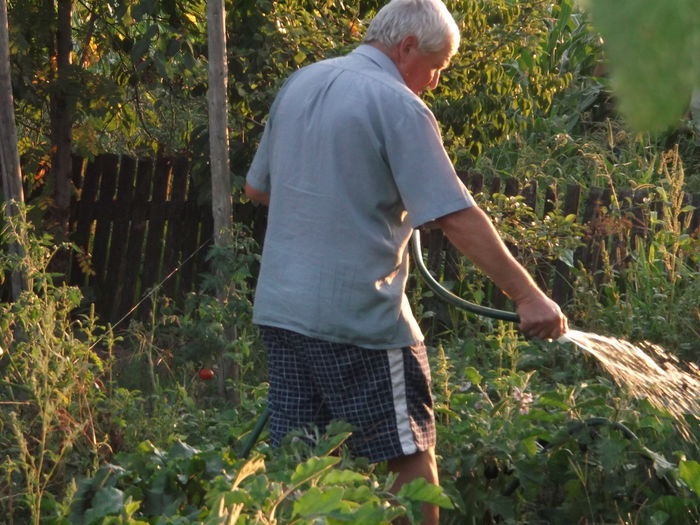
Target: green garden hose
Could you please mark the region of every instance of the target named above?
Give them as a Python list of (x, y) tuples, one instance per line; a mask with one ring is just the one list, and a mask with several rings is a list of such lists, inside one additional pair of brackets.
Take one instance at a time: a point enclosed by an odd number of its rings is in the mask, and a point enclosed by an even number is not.
[(513, 312), (505, 311), (483, 306), (465, 300), (452, 293), (441, 285), (430, 273), (423, 260), (420, 233), (418, 229), (413, 231), (412, 240), (412, 246), (415, 263), (422, 277), (430, 289), (443, 300), (459, 308), (476, 314), (482, 316), (489, 317), (494, 319), (519, 323), (519, 316)]
[[(412, 246), (415, 263), (421, 275), (430, 289), (443, 300), (461, 309), (483, 316), (489, 317), (494, 319), (519, 323), (519, 316), (515, 313), (482, 306), (465, 300), (457, 296), (446, 289), (431, 275), (424, 262), (422, 253), (420, 233), (417, 228), (413, 233), (412, 238)], [(269, 407), (266, 407), (260, 416), (255, 426), (248, 437), (241, 453), (241, 458), (247, 458), (253, 447), (257, 441), (269, 417)]]
[(240, 455), (241, 458), (246, 459), (257, 441), (270, 416), (270, 411), (268, 406), (266, 406), (257, 421), (254, 427), (245, 443)]

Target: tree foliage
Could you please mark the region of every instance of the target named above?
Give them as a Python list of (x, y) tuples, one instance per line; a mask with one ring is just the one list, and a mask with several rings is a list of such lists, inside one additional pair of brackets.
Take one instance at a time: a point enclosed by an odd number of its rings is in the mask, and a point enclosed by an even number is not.
[[(585, 62), (590, 67), (595, 49), (590, 38), (584, 42), (579, 35), (588, 27), (580, 14), (574, 14), (570, 0), (561, 0), (554, 3), (537, 0), (514, 2), (495, 0), (472, 2), (457, 0), (447, 3), (459, 23), (463, 37), (460, 50), (445, 73), (440, 88), (425, 97), (443, 126), (448, 147), (455, 155), (455, 159), (469, 163), (486, 148), (527, 126), (534, 116), (548, 113), (555, 96), (567, 86), (574, 72)], [(249, 162), (263, 128), (262, 124), (276, 92), (290, 72), (317, 60), (346, 53), (361, 41), (366, 24), (383, 2), (338, 2), (330, 0), (322, 3), (294, 2), (243, 2), (229, 12), (230, 49), (231, 65), (232, 149), (234, 170), (242, 175)]]
[(678, 125), (680, 119), (687, 110), (694, 89), (700, 88), (700, 7), (696, 0), (621, 0), (612, 2), (607, 0), (589, 0), (588, 5), (593, 15), (595, 24), (604, 37), (612, 75), (613, 85), (620, 101), (620, 108), (630, 125), (640, 131), (662, 132)]
[(249, 164), (263, 129), (263, 124), (275, 95), (288, 75), (295, 70), (318, 60), (344, 53), (360, 40), (362, 29), (362, 22), (359, 16), (359, 6), (332, 1), (315, 3), (294, 1), (282, 2), (245, 0), (228, 12), (229, 52), (231, 149), (233, 158), (232, 165), (235, 173), (242, 175)]
[(547, 114), (556, 95), (567, 87), (575, 71), (592, 56), (591, 49), (586, 53), (577, 52), (577, 46), (584, 52), (587, 42), (581, 42), (575, 35), (586, 22), (573, 12), (571, 1), (546, 2), (535, 0), (512, 2), (505, 0), (482, 0), (474, 2), (457, 1), (450, 4), (462, 30), (462, 45), (435, 96), (433, 107), (437, 117), (449, 134), (457, 157), (470, 161), (491, 145), (526, 128), (535, 116)]
[(189, 140), (193, 121), (206, 115), (203, 100), (206, 78), (205, 59), (204, 2), (197, 0), (171, 0), (166, 2), (122, 0), (76, 2), (72, 13), (72, 63), (63, 79), (56, 76), (55, 51), (56, 15), (53, 1), (35, 0), (15, 0), (10, 6), (11, 43), (14, 88), (20, 137), (19, 147), (28, 175), (27, 183), (31, 190), (44, 184), (50, 163), (51, 141), (49, 127), (49, 99), (57, 91), (65, 93), (75, 108), (72, 130), (74, 152), (88, 156), (106, 152), (137, 154), (146, 151), (179, 149)]
[[(106, 0), (83, 0), (75, 4), (72, 19), (73, 61), (68, 74), (58, 82), (52, 62), (56, 21), (45, 0), (15, 0), (11, 5), (13, 61), (21, 149), (30, 185), (42, 184), (50, 161), (51, 141), (48, 129), (48, 97), (57, 89), (68, 93), (75, 105), (73, 129), (74, 152), (87, 156), (104, 152), (138, 154), (160, 151), (194, 153), (204, 173), (207, 159), (206, 94), (206, 42), (204, 0)], [(462, 47), (440, 90), (426, 97), (443, 123), (449, 147), (467, 162), (501, 138), (522, 129), (533, 115), (547, 112), (554, 96), (570, 82), (572, 54), (567, 54), (567, 42), (580, 24), (572, 12), (570, 0), (510, 2), (506, 0), (454, 1), (447, 4), (458, 20), (464, 36)], [(256, 147), (269, 107), (282, 82), (293, 70), (318, 60), (347, 52), (361, 41), (365, 24), (383, 3), (378, 1), (301, 1), (245, 0), (230, 6), (227, 13), (232, 171), (242, 176)]]

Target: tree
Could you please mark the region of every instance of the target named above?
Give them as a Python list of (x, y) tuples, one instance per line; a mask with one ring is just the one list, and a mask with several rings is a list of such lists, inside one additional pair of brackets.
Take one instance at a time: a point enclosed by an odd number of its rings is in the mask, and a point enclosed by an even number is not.
[(30, 200), (43, 202), (41, 208), (54, 210), (49, 221), (66, 227), (67, 209), (72, 195), (70, 153), (87, 157), (103, 153), (125, 153), (133, 156), (174, 153), (188, 148), (196, 125), (206, 124), (204, 59), (206, 44), (203, 28), (204, 2), (200, 0), (171, 0), (160, 2), (149, 0), (14, 0), (10, 6), (10, 39), (14, 50), (12, 62), (21, 156)]
[(75, 103), (80, 85), (76, 78), (71, 61), (73, 44), (72, 37), (72, 25), (73, 5), (72, 0), (24, 0), (14, 3), (12, 13), (12, 44), (15, 49), (12, 59), (17, 73), (16, 91), (19, 107), (24, 108), (23, 103), (29, 99), (38, 107), (47, 108), (48, 119), (44, 120), (35, 113), (27, 120), (23, 111), (20, 123), (30, 122), (33, 127), (41, 127), (45, 121), (48, 125), (44, 136), (50, 137), (50, 144), (44, 152), (45, 164), (51, 174), (52, 183), (47, 188), (47, 199), (49, 203), (51, 229), (62, 239), (67, 239), (70, 200), (72, 195), (71, 172), (71, 133)]
[[(57, 82), (50, 96), (50, 114), (52, 145), (52, 154), (51, 171), (54, 181), (52, 196), (52, 224), (59, 239), (67, 240), (69, 232), (70, 201), (73, 193), (72, 176), (72, 132), (75, 97), (71, 92), (71, 70), (72, 31), (71, 22), (73, 5), (71, 0), (58, 0), (55, 16), (56, 21), (55, 46), (51, 52), (52, 63), (55, 63), (53, 74)], [(54, 9), (53, 0), (48, 7)]]
[(678, 125), (680, 119), (688, 109), (694, 88), (700, 87), (700, 7), (697, 0), (589, 0), (583, 4), (590, 8), (594, 24), (602, 34), (610, 66), (613, 87), (619, 99), (620, 109), (631, 126), (638, 131), (662, 132)]
[[(9, 43), (6, 0), (0, 0), (0, 129), (4, 130), (0, 136), (0, 170), (2, 174), (2, 187), (6, 205), (6, 215), (18, 217), (17, 205), (23, 203), (24, 199), (19, 158), (17, 147), (17, 137), (14, 114), (14, 107), (10, 69), (9, 50)], [(24, 288), (23, 277), (16, 272), (11, 278), (13, 300), (17, 297)], [(10, 253), (21, 254), (21, 247), (12, 242), (9, 247)]]

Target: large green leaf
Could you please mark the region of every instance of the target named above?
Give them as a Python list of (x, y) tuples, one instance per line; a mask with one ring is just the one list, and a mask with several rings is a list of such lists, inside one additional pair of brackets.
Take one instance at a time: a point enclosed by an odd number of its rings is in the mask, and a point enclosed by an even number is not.
[(122, 491), (114, 487), (102, 487), (95, 495), (92, 500), (92, 506), (85, 514), (84, 519), (84, 523), (89, 523), (93, 520), (113, 514), (119, 513), (124, 504), (124, 495)]
[(440, 486), (434, 485), (429, 483), (423, 478), (419, 478), (402, 486), (397, 495), (399, 499), (403, 498), (437, 505), (441, 507), (450, 509), (454, 507), (453, 503)]
[(322, 516), (340, 509), (344, 490), (342, 487), (326, 487), (322, 490), (317, 487), (312, 487), (309, 491), (302, 495), (294, 504), (294, 515), (298, 515), (303, 517)]
[(330, 470), (323, 478), (323, 483), (327, 485), (340, 484), (351, 484), (357, 482), (361, 483), (367, 481), (368, 477), (360, 473), (345, 469), (340, 470)]
[(613, 86), (619, 98), (620, 110), (634, 129), (658, 132), (675, 126), (688, 107), (693, 88), (698, 84), (698, 69), (700, 50), (700, 8), (696, 0), (591, 0), (590, 4), (595, 25), (602, 34), (609, 59)]
[(699, 497), (700, 495), (700, 464), (694, 461), (681, 461), (679, 467), (680, 476)]
[(335, 457), (312, 457), (302, 464), (298, 465), (291, 477), (292, 484), (297, 485), (301, 484), (316, 476), (320, 475), (323, 472), (339, 462), (341, 458)]

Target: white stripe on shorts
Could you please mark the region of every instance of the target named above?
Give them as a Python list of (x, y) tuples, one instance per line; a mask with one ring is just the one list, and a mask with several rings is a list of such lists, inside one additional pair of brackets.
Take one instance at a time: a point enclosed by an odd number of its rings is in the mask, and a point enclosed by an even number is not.
[(399, 439), (403, 454), (408, 455), (417, 452), (417, 447), (414, 439), (409, 417), (406, 393), (404, 368), (403, 353), (402, 349), (386, 350), (388, 357), (392, 384), (393, 400), (396, 417), (396, 425)]

